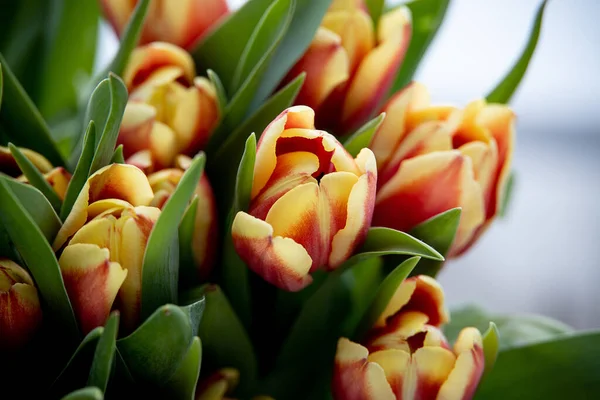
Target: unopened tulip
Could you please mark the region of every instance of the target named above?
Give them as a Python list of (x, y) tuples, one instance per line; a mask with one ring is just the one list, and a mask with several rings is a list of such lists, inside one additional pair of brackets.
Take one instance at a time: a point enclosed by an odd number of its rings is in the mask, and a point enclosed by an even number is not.
[(366, 122), (380, 106), (387, 94), (403, 61), (411, 36), (411, 24), (409, 10), (405, 7), (401, 7), (382, 15), (376, 33), (373, 22), (362, 1), (335, 1), (325, 16), (311, 44), (306, 52), (284, 79), (285, 84), (302, 72), (306, 72), (305, 82), (296, 100), (296, 104), (304, 104), (313, 108), (317, 116), (317, 126), (327, 129), (339, 135), (352, 132)]
[(472, 399), (484, 369), (484, 357), (481, 333), (475, 328), (464, 328), (452, 348), (439, 328), (447, 319), (441, 287), (429, 277), (418, 276), (407, 280), (400, 286), (364, 345), (343, 338), (339, 340), (335, 362), (332, 390), (335, 400), (407, 400), (420, 399), (463, 400)]
[[(204, 281), (208, 279), (214, 263), (216, 254), (217, 224), (216, 205), (212, 189), (206, 176), (203, 174), (195, 190), (195, 194), (198, 198), (195, 221), (195, 225), (192, 240), (192, 251), (199, 278)], [(151, 205), (162, 209), (170, 196), (176, 188), (184, 173), (183, 169), (177, 168), (170, 168), (152, 174), (148, 178), (155, 195)]]
[(27, 271), (14, 262), (7, 259), (0, 258), (0, 352), (9, 351), (15, 351), (21, 348), (31, 340), (40, 327), (42, 320), (42, 313), (37, 291), (31, 278)]
[[(175, 2), (171, 0), (152, 0), (150, 4), (142, 33), (141, 44), (157, 41), (165, 41), (189, 49), (221, 18), (227, 15), (229, 11), (226, 0), (180, 0)], [(100, 0), (105, 15), (113, 27), (118, 36), (122, 34), (127, 23), (131, 16), (138, 0)]]
[(204, 147), (219, 119), (219, 112), (215, 86), (205, 77), (195, 77), (195, 68), (190, 55), (179, 47), (166, 43), (155, 42), (135, 49), (124, 74), (124, 79), (131, 94), (124, 115), (118, 139), (118, 144), (123, 144), (124, 155), (127, 162), (150, 172), (164, 168), (172, 167), (176, 156), (180, 154), (194, 155)]
[(503, 197), (512, 157), (514, 137), (514, 113), (505, 106), (487, 103), (482, 100), (470, 103), (464, 110), (449, 106), (430, 106), (428, 93), (422, 85), (414, 83), (392, 97), (383, 110), (388, 114), (369, 146), (376, 155), (379, 171), (379, 187), (373, 221), (373, 226), (384, 226), (408, 232), (417, 225), (438, 214), (456, 207), (463, 208), (456, 238), (448, 255), (453, 256), (464, 252), (477, 238), (489, 224), (497, 213)]
[[(46, 180), (54, 190), (60, 199), (64, 200), (71, 179), (71, 175), (64, 167), (58, 167), (51, 170), (43, 175)], [(24, 182), (29, 182), (25, 176), (20, 176), (17, 180)]]
[[(195, 400), (236, 400), (230, 396), (238, 385), (240, 377), (238, 370), (231, 368), (222, 368), (198, 384), (196, 391)], [(254, 400), (273, 400), (270, 396), (256, 396), (251, 398)]]
[(345, 261), (362, 242), (370, 225), (377, 180), (376, 164), (372, 151), (364, 148), (354, 160), (333, 136), (323, 131), (315, 130), (313, 110), (304, 106), (296, 106), (284, 111), (264, 131), (257, 146), (250, 206), (248, 213), (239, 211), (234, 220), (232, 230), (234, 245), (239, 255), (251, 269), (272, 284), (289, 291), (297, 291), (308, 285), (312, 280), (310, 273), (320, 268), (335, 269)]
[[(0, 146), (0, 172), (13, 177), (17, 177), (21, 175), (21, 171), (9, 148), (8, 147)], [(32, 150), (25, 148), (19, 148), (23, 155), (43, 174), (50, 172), (54, 166), (42, 155)]]

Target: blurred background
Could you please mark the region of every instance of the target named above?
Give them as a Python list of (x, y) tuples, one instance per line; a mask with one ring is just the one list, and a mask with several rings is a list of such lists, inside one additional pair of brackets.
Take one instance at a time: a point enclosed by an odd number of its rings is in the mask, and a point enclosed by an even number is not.
[[(516, 185), (507, 216), (496, 222), (475, 248), (459, 260), (447, 263), (440, 276), (450, 307), (476, 302), (493, 313), (541, 313), (581, 329), (600, 327), (600, 124), (600, 27), (596, 20), (600, 12), (600, 1), (584, 0), (551, 0), (547, 8), (539, 45), (524, 81), (511, 104), (518, 116), (516, 152), (513, 165), (517, 173)], [(510, 0), (496, 1), (452, 0), (446, 19), (417, 74), (417, 79), (428, 86), (435, 102), (463, 105), (473, 99), (485, 96), (510, 68), (524, 45), (540, 0)], [(116, 39), (107, 26), (102, 26), (99, 38), (103, 50), (96, 64), (102, 66), (116, 49)], [(232, 7), (238, 7), (244, 0), (229, 0)]]

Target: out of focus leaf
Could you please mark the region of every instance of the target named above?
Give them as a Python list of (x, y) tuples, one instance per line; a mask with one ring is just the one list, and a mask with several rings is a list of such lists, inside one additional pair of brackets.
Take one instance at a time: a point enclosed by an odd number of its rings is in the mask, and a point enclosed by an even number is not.
[(35, 166), (19, 149), (11, 143), (9, 143), (10, 152), (30, 184), (41, 192), (51, 204), (55, 211), (60, 211), (61, 205), (61, 200), (57, 194), (43, 175)]
[(369, 13), (373, 21), (373, 25), (374, 24), (376, 28), (382, 15), (385, 7), (385, 0), (366, 0), (366, 4), (369, 11)]
[(95, 150), (96, 136), (95, 121), (89, 121), (83, 141), (83, 149), (76, 165), (75, 170), (71, 178), (62, 206), (60, 214), (62, 220), (66, 219), (70, 212), (81, 190), (87, 181)]
[(217, 97), (219, 108), (219, 112), (221, 117), (226, 107), (228, 102), (227, 94), (222, 82), (219, 77), (214, 70), (207, 70), (207, 75), (209, 79), (213, 84), (215, 86)]
[(170, 379), (175, 373), (184, 359), (193, 340), (192, 329), (188, 316), (180, 307), (170, 304), (166, 304), (157, 309), (139, 328), (127, 337), (117, 340), (117, 348), (128, 369), (137, 383), (142, 384), (152, 384), (157, 385)]
[(398, 288), (416, 266), (421, 257), (412, 257), (400, 264), (393, 272), (388, 275), (378, 288), (374, 299), (368, 309), (364, 314), (355, 333), (355, 337), (359, 340), (373, 327), (382, 314)]
[(580, 399), (595, 398), (600, 391), (600, 377), (598, 373), (600, 366), (600, 331), (565, 335), (553, 340), (514, 348), (500, 352), (499, 356), (493, 371), (481, 384), (475, 398), (488, 400), (505, 399), (561, 399), (565, 398)]
[(200, 372), (202, 357), (202, 345), (199, 337), (194, 337), (191, 345), (175, 373), (165, 382), (160, 382), (161, 392), (164, 392), (162, 398), (166, 398), (176, 400), (190, 400), (195, 398), (195, 392)]
[(410, 9), (412, 20), (412, 34), (409, 47), (393, 85), (390, 93), (394, 93), (406, 86), (411, 81), (417, 70), (419, 65), (429, 46), (435, 37), (439, 28), (443, 22), (450, 0), (413, 0), (405, 5)]
[(62, 400), (103, 400), (104, 398), (102, 391), (96, 387), (84, 387), (86, 388), (79, 389), (63, 397)]
[(112, 313), (105, 326), (96, 346), (94, 355), (89, 374), (88, 382), (88, 386), (94, 386), (99, 388), (104, 393), (107, 387), (113, 365), (114, 357), (116, 349), (116, 341), (119, 323), (119, 311)]
[[(461, 208), (455, 208), (439, 214), (420, 224), (411, 230), (411, 235), (430, 245), (445, 257), (447, 254), (454, 240), (460, 220)], [(435, 277), (443, 265), (443, 260), (422, 260), (413, 272), (413, 274), (423, 274)]]
[(373, 136), (384, 121), (386, 114), (382, 113), (377, 117), (368, 122), (349, 137), (343, 142), (346, 149), (353, 157), (356, 157), (360, 151), (364, 148), (368, 147), (370, 143)]
[(371, 257), (389, 255), (402, 255), (417, 256), (438, 261), (444, 260), (443, 256), (429, 245), (403, 232), (387, 228), (375, 227), (377, 228), (370, 228), (364, 243), (356, 255), (348, 261), (367, 259)]
[(491, 372), (494, 366), (497, 359), (498, 354), (500, 345), (500, 341), (499, 334), (497, 327), (494, 322), (490, 322), (487, 331), (483, 333), (482, 337), (483, 341), (483, 346), (485, 362), (485, 368), (484, 372), (483, 377), (488, 376)]
[(200, 325), (204, 312), (206, 305), (206, 300), (202, 291), (196, 294), (198, 295), (190, 299), (186, 299), (185, 306), (181, 306), (182, 310), (188, 315), (192, 328), (192, 334), (197, 337)]
[(2, 64), (0, 64), (0, 110), (2, 105), (3, 89), (3, 77), (2, 68)]
[(223, 289), (227, 295), (233, 307), (246, 327), (249, 327), (251, 319), (251, 300), (248, 268), (240, 258), (235, 250), (232, 239), (231, 230), (233, 219), (239, 211), (247, 211), (250, 203), (256, 153), (256, 138), (254, 134), (251, 134), (246, 141), (246, 147), (238, 168), (233, 206), (228, 216), (223, 247), (222, 278), (222, 283)]
[(254, 98), (253, 104), (256, 109), (258, 105), (263, 104), (265, 99), (270, 95), (296, 62), (304, 53), (309, 46), (324, 16), (332, 1), (330, 0), (296, 0), (296, 5), (291, 23), (280, 45), (277, 49), (271, 61)]
[(56, 166), (60, 166), (64, 165), (64, 161), (54, 142), (50, 134), (50, 130), (39, 111), (16, 78), (12, 72), (2, 54), (0, 54), (0, 60), (1, 70), (3, 77), (3, 95), (2, 106), (0, 109), (0, 129), (9, 137), (7, 138), (16, 145), (34, 150), (42, 154), (52, 163)]
[(243, 326), (220, 288), (215, 285), (207, 285), (203, 287), (206, 300), (206, 306), (200, 327), (200, 333), (204, 346), (204, 357), (211, 370), (226, 367), (232, 367), (238, 369), (240, 373), (240, 389), (243, 393), (251, 388), (257, 376), (257, 362), (252, 345)]
[(535, 18), (534, 25), (530, 33), (529, 39), (521, 55), (509, 72), (504, 78), (491, 92), (486, 98), (489, 103), (501, 103), (505, 104), (509, 102), (517, 89), (526, 72), (532, 57), (536, 49), (540, 34), (544, 12), (548, 1), (544, 0), (539, 7)]
[(70, 301), (67, 295), (57, 259), (49, 243), (36, 223), (12, 191), (5, 178), (0, 177), (0, 217), (0, 221), (6, 230), (15, 247), (24, 260), (36, 283), (41, 296), (52, 316), (61, 323), (60, 328), (67, 338), (74, 339), (80, 334)]
[(109, 163), (110, 164), (116, 163), (123, 164), (125, 163), (123, 152), (123, 146), (122, 144), (117, 147), (113, 153), (113, 154)]
[(501, 218), (506, 217), (513, 195), (517, 179), (516, 174), (513, 170), (509, 176), (509, 178), (506, 184), (500, 210), (499, 211), (499, 215)]
[(195, 223), (196, 219), (197, 209), (199, 199), (196, 195), (187, 208), (181, 220), (178, 231), (179, 243), (179, 291), (183, 288), (192, 286), (198, 282), (198, 271), (194, 259), (192, 246), (193, 244), (193, 237), (196, 227)]
[(201, 153), (193, 159), (190, 167), (186, 170), (175, 190), (167, 201), (150, 235), (144, 256), (142, 275), (141, 317), (145, 318), (154, 312), (157, 308), (166, 303), (176, 303), (179, 266), (179, 245), (178, 232), (181, 219), (201, 177), (205, 162), (205, 155)]

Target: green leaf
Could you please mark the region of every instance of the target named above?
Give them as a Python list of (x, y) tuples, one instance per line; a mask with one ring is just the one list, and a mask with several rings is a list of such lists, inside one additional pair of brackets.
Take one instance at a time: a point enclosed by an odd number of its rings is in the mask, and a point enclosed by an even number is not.
[(204, 285), (203, 292), (206, 298), (206, 306), (200, 326), (200, 333), (204, 346), (204, 358), (211, 368), (233, 367), (240, 371), (240, 390), (245, 391), (251, 388), (257, 376), (257, 363), (255, 354), (251, 343), (244, 328), (221, 289), (216, 285)]
[(600, 377), (598, 373), (600, 366), (600, 332), (596, 331), (563, 336), (555, 340), (501, 351), (493, 371), (482, 384), (477, 392), (476, 399), (494, 400), (499, 399), (562, 399), (566, 398), (579, 399), (595, 398), (595, 394), (600, 393)]
[(209, 79), (213, 84), (215, 86), (220, 114), (222, 115), (228, 103), (228, 99), (227, 94), (222, 82), (219, 77), (214, 70), (207, 70), (207, 75)]
[(123, 152), (123, 146), (122, 144), (117, 147), (113, 153), (113, 154), (109, 163), (110, 164), (118, 163), (119, 164), (125, 164), (125, 162)]
[(18, 148), (11, 143), (9, 143), (10, 151), (21, 170), (31, 185), (39, 190), (46, 198), (57, 212), (61, 209), (61, 201), (57, 194), (40, 171), (35, 166)]
[(65, 198), (63, 202), (60, 214), (62, 220), (65, 220), (69, 214), (80, 192), (87, 180), (95, 150), (96, 136), (95, 124), (94, 121), (89, 121), (83, 141), (83, 150), (80, 156), (66, 192)]
[(139, 328), (127, 337), (117, 340), (117, 348), (126, 366), (136, 381), (141, 384), (159, 384), (166, 381), (172, 377), (185, 357), (193, 340), (192, 329), (187, 315), (180, 307), (170, 304), (166, 304), (157, 309)]
[(2, 68), (2, 64), (0, 64), (0, 110), (2, 105), (3, 89), (3, 77)]
[(238, 255), (234, 247), (231, 232), (231, 228), (234, 216), (240, 211), (245, 211), (249, 208), (251, 194), (256, 153), (256, 138), (254, 134), (251, 134), (246, 141), (245, 150), (238, 169), (233, 205), (228, 217), (223, 245), (222, 280), (223, 289), (227, 295), (233, 307), (246, 327), (249, 327), (251, 319), (251, 300), (248, 268)]
[(103, 393), (106, 391), (113, 365), (116, 347), (116, 341), (119, 323), (119, 313), (117, 311), (112, 313), (105, 325), (104, 329), (96, 347), (93, 360), (89, 374), (88, 382), (88, 386), (94, 386), (100, 388)]
[(42, 154), (52, 163), (56, 166), (64, 165), (64, 161), (61, 155), (51, 137), (50, 130), (39, 111), (16, 78), (3, 56), (0, 53), (0, 65), (2, 65), (3, 85), (3, 95), (2, 108), (0, 108), (0, 127), (7, 135), (9, 139), (15, 144), (22, 147), (29, 148)]
[(104, 332), (104, 327), (97, 327), (87, 334), (75, 350), (73, 354), (51, 386), (50, 391), (56, 394), (61, 395), (76, 388), (85, 385), (89, 375), (90, 366), (92, 362), (97, 345)]
[(4, 182), (12, 192), (19, 203), (30, 216), (42, 233), (47, 242), (53, 241), (57, 233), (60, 229), (62, 225), (61, 221), (48, 201), (39, 190), (29, 185), (22, 183), (10, 178), (0, 175), (0, 181)]
[(194, 337), (191, 345), (186, 355), (173, 375), (165, 382), (160, 384), (164, 392), (164, 398), (179, 400), (187, 400), (194, 399), (197, 384), (200, 372), (202, 357), (202, 345), (199, 337)]
[(186, 170), (174, 192), (169, 198), (153, 228), (148, 241), (144, 257), (142, 273), (142, 284), (141, 311), (142, 319), (148, 316), (165, 303), (176, 303), (179, 266), (179, 242), (178, 235), (179, 225), (191, 198), (201, 177), (205, 161), (204, 153), (200, 153), (192, 162), (190, 168)]
[(494, 322), (490, 322), (487, 331), (482, 335), (483, 342), (483, 346), (485, 362), (485, 368), (482, 379), (490, 374), (494, 366), (497, 359), (500, 343), (499, 333), (497, 327)]
[[(439, 214), (420, 224), (411, 230), (411, 235), (430, 245), (445, 257), (447, 254), (454, 240), (460, 220), (461, 208), (455, 208)], [(435, 260), (422, 260), (413, 272), (415, 274), (423, 274), (435, 277), (443, 265), (443, 261)]]
[(15, 247), (24, 260), (36, 283), (41, 296), (50, 312), (49, 314), (60, 322), (60, 328), (68, 338), (75, 339), (79, 334), (78, 326), (64, 284), (57, 259), (48, 241), (34, 220), (11, 190), (6, 178), (0, 180), (0, 221), (6, 230)]
[(383, 13), (385, 5), (385, 0), (366, 0), (366, 4), (375, 27), (377, 27), (380, 19)]
[(501, 206), (499, 213), (499, 216), (502, 218), (506, 217), (509, 208), (514, 192), (517, 179), (515, 171), (512, 171), (510, 174), (504, 190)]
[(360, 128), (346, 140), (343, 142), (346, 149), (353, 157), (356, 157), (360, 151), (364, 148), (368, 147), (370, 143), (373, 136), (384, 121), (386, 114), (382, 112), (379, 116), (373, 119)]
[(406, 86), (412, 79), (415, 74), (422, 59), (435, 36), (444, 19), (450, 0), (414, 0), (406, 4), (411, 12), (412, 20), (412, 34), (409, 47), (394, 83), (390, 93), (394, 93)]
[[(110, 74), (108, 80), (108, 86), (100, 84), (94, 92), (90, 101), (90, 105), (93, 105), (96, 101), (106, 103), (107, 99), (109, 103), (108, 113), (105, 107), (88, 109), (89, 120), (94, 120), (98, 125), (98, 132), (101, 132), (100, 136), (96, 135), (96, 151), (93, 157), (89, 173), (90, 175), (110, 163), (115, 147), (122, 119), (128, 99), (128, 93), (124, 83), (117, 75)], [(96, 93), (102, 98), (94, 99)], [(104, 122), (101, 125), (100, 121)]]
[(528, 66), (537, 46), (540, 34), (544, 12), (548, 1), (544, 0), (539, 7), (535, 18), (534, 25), (530, 33), (529, 39), (521, 55), (509, 72), (504, 78), (492, 91), (486, 98), (489, 103), (501, 103), (505, 104), (509, 102), (517, 89), (527, 70)]
[[(96, 39), (100, 14), (99, 5), (94, 1), (66, 0), (52, 0), (49, 12), (46, 16), (47, 28), (43, 38), (45, 43), (44, 50), (38, 59), (41, 69), (36, 87), (38, 105), (41, 112), (46, 118), (53, 117), (66, 110), (75, 111), (78, 105), (78, 92), (83, 81), (89, 78), (92, 72), (96, 51)], [(73, 38), (77, 38), (77, 45), (73, 44)]]
[(187, 208), (179, 226), (178, 234), (179, 240), (179, 289), (192, 286), (198, 281), (198, 272), (193, 255), (192, 242), (196, 227), (195, 224), (199, 199), (196, 195)]
[(62, 400), (103, 400), (104, 398), (102, 391), (96, 387), (88, 387), (79, 389), (63, 397)]
[(399, 265), (393, 272), (388, 275), (378, 288), (374, 299), (371, 303), (368, 309), (363, 316), (355, 333), (356, 338), (360, 340), (375, 324), (382, 314), (398, 288), (411, 272), (420, 260), (420, 257), (412, 257)]
[(209, 68), (217, 73), (225, 87), (231, 87), (236, 68), (248, 41), (266, 10), (271, 4), (273, 0), (254, 0), (247, 2), (239, 9), (203, 38), (197, 47), (191, 52), (199, 71), (200, 70)]
[(434, 249), (425, 243), (403, 232), (387, 228), (377, 227), (369, 229), (365, 242), (355, 256), (351, 258), (348, 262), (355, 260), (361, 260), (376, 256), (391, 255), (400, 255), (419, 256), (428, 259), (439, 261), (444, 260), (443, 256)]
[(197, 291), (193, 291), (193, 294), (197, 294), (196, 295), (182, 304), (188, 304), (181, 307), (184, 312), (188, 315), (192, 328), (192, 334), (197, 337), (200, 325), (204, 312), (206, 305), (206, 300), (202, 291), (199, 293), (194, 293)]
[(296, 0), (296, 5), (292, 21), (286, 34), (270, 62), (267, 70), (258, 89), (253, 102), (254, 105), (262, 104), (267, 97), (272, 93), (293, 66), (300, 58), (310, 45), (321, 22), (332, 1), (330, 0)]

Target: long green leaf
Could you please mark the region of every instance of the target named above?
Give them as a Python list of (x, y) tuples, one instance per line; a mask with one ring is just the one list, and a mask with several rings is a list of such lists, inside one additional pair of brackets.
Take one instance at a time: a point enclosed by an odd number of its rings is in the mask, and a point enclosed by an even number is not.
[(187, 352), (193, 340), (192, 331), (188, 316), (177, 306), (170, 304), (166, 304), (157, 309), (139, 328), (127, 337), (117, 340), (117, 348), (133, 378), (140, 384), (153, 384), (157, 385), (170, 379), (179, 367)]
[(0, 64), (0, 111), (2, 106), (3, 90), (3, 77), (2, 68), (2, 64)]
[(187, 208), (181, 220), (178, 231), (179, 245), (179, 291), (183, 288), (190, 287), (198, 283), (198, 273), (193, 254), (193, 238), (196, 227), (195, 222), (198, 209), (198, 203), (199, 199), (196, 195)]
[(50, 315), (61, 323), (60, 329), (71, 339), (77, 338), (79, 334), (78, 326), (64, 284), (57, 259), (49, 243), (31, 216), (20, 203), (4, 179), (0, 179), (0, 220), (18, 251), (21, 255), (33, 277), (42, 298), (47, 305)]
[(352, 156), (356, 157), (360, 151), (364, 148), (368, 147), (370, 143), (373, 136), (384, 121), (386, 114), (382, 113), (377, 117), (368, 122), (360, 128), (346, 140), (343, 142), (346, 149)]
[(109, 164), (117, 163), (121, 164), (125, 164), (125, 162), (123, 152), (123, 146), (122, 144), (118, 146), (117, 146), (110, 160)]
[(48, 200), (56, 212), (60, 211), (61, 205), (61, 201), (57, 194), (43, 175), (23, 153), (15, 146), (11, 143), (9, 143), (10, 151), (21, 170), (31, 185), (39, 190)]
[(262, 104), (264, 101), (273, 91), (309, 46), (324, 16), (332, 1), (330, 0), (296, 0), (296, 5), (292, 21), (288, 30), (284, 38), (275, 53), (263, 78), (255, 96), (253, 103), (255, 105)]
[(366, 3), (370, 16), (376, 28), (383, 13), (385, 6), (385, 0), (366, 0)]
[(412, 18), (412, 34), (409, 47), (405, 56), (404, 60), (393, 85), (390, 93), (394, 93), (406, 86), (412, 79), (422, 59), (435, 36), (444, 19), (450, 0), (414, 0), (406, 4), (410, 10)]
[(164, 398), (176, 400), (190, 400), (196, 398), (194, 397), (199, 376), (202, 359), (202, 345), (199, 337), (194, 337), (191, 345), (187, 353), (176, 371), (167, 381), (161, 384), (161, 388), (164, 393)]
[(98, 341), (94, 355), (93, 361), (90, 369), (88, 381), (88, 386), (94, 386), (100, 388), (103, 393), (106, 391), (112, 368), (116, 349), (116, 342), (119, 323), (119, 312), (113, 312), (106, 323), (102, 335)]
[(360, 340), (371, 329), (382, 314), (398, 288), (416, 266), (421, 257), (412, 257), (399, 265), (392, 273), (388, 275), (378, 288), (374, 299), (368, 309), (363, 316), (355, 333), (355, 337)]
[[(197, 337), (200, 325), (206, 306), (206, 300), (204, 296), (203, 291), (197, 292), (196, 290), (192, 290), (191, 293), (193, 297), (184, 299), (187, 300), (181, 304), (188, 304), (180, 307), (189, 317), (192, 328), (192, 334)], [(190, 291), (186, 292), (189, 296)]]
[(417, 256), (438, 261), (444, 260), (443, 256), (437, 251), (425, 243), (403, 232), (387, 228), (376, 227), (378, 228), (371, 228), (368, 233), (365, 241), (361, 248), (353, 258), (360, 260), (376, 256), (391, 255), (404, 255)]
[(500, 345), (500, 341), (499, 334), (497, 327), (493, 322), (490, 322), (487, 331), (483, 333), (482, 337), (483, 341), (483, 345), (485, 361), (485, 368), (484, 373), (482, 379), (489, 375), (492, 371), (494, 366), (497, 359), (498, 354)]
[(103, 400), (104, 398), (102, 391), (96, 387), (84, 387), (86, 388), (79, 389), (63, 397), (62, 400)]
[(545, 9), (548, 1), (544, 0), (537, 11), (533, 27), (530, 33), (528, 42), (521, 55), (509, 72), (504, 78), (491, 92), (486, 98), (488, 102), (495, 103), (508, 103), (517, 89), (525, 74), (532, 58), (538, 43)]
[(51, 137), (50, 130), (39, 111), (16, 78), (2, 54), (0, 54), (0, 65), (2, 65), (3, 85), (3, 95), (2, 108), (0, 108), (0, 126), (12, 142), (16, 145), (34, 150), (47, 157), (50, 162), (57, 166), (64, 165), (64, 161), (61, 155)]
[(80, 192), (87, 180), (94, 155), (95, 150), (96, 134), (95, 124), (94, 121), (90, 121), (87, 127), (83, 142), (83, 150), (80, 156), (75, 169), (68, 186), (64, 201), (63, 202), (60, 214), (62, 220), (65, 220), (69, 214)]
[(209, 79), (213, 84), (215, 86), (220, 115), (222, 115), (227, 105), (228, 101), (227, 94), (222, 82), (217, 73), (212, 70), (208, 69), (207, 71), (207, 75)]
[(517, 182), (517, 175), (515, 171), (511, 171), (508, 181), (506, 183), (506, 187), (504, 191), (503, 198), (501, 203), (501, 207), (499, 211), (499, 216), (502, 218), (506, 217), (511, 203)]
[(179, 266), (179, 244), (178, 233), (179, 225), (188, 204), (201, 177), (206, 157), (202, 153), (194, 158), (190, 167), (183, 175), (177, 187), (166, 203), (149, 237), (144, 257), (142, 273), (142, 288), (141, 309), (142, 319), (153, 313), (157, 308), (166, 303), (176, 303)]
[(498, 399), (562, 399), (566, 398), (579, 399), (595, 398), (600, 391), (600, 333), (599, 331), (565, 336), (555, 340), (501, 351), (493, 371), (482, 384), (475, 399), (493, 400)]

